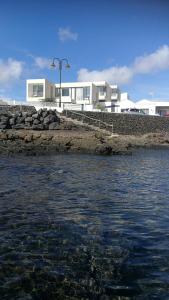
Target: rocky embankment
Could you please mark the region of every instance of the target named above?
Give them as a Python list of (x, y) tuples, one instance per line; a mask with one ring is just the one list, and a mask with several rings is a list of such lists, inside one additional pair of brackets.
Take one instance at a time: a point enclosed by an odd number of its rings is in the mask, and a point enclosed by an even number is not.
[(9, 129), (0, 131), (0, 154), (5, 154), (9, 155), (14, 154), (39, 155), (44, 154), (54, 154), (59, 152), (74, 153), (85, 153), (107, 155), (127, 154), (131, 153), (128, 148), (127, 144), (119, 144), (118, 142), (112, 143), (112, 141), (108, 140), (97, 132), (90, 131), (72, 130), (46, 130), (42, 131), (28, 130), (19, 130)]
[(146, 134), (141, 136), (125, 135), (107, 136), (102, 133), (93, 131), (89, 129), (66, 120), (59, 117), (56, 111), (48, 110), (41, 110), (37, 111), (35, 110), (29, 112), (19, 111), (12, 113), (8, 111), (0, 111), (0, 154), (5, 154), (9, 155), (14, 154), (24, 154), (28, 155), (53, 154), (60, 152), (81, 153), (87, 153), (107, 155), (130, 154), (136, 148), (141, 147), (148, 148), (150, 147), (169, 146), (169, 134), (164, 132), (158, 133)]

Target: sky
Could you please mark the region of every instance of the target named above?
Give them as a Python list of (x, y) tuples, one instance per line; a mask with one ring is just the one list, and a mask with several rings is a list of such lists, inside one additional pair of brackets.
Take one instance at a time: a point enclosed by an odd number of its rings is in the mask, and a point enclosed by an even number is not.
[(143, 99), (169, 100), (169, 0), (54, 0), (31, 0), (27, 1), (21, 0), (0, 0), (0, 98), (8, 98), (22, 101), (26, 100), (26, 79), (45, 78), (52, 82), (59, 82), (59, 73), (57, 68), (53, 70), (49, 67), (53, 57), (67, 58), (71, 66), (70, 70), (63, 67), (62, 76), (63, 82), (104, 80), (111, 84), (117, 84), (122, 92), (128, 92), (132, 100), (137, 101)]

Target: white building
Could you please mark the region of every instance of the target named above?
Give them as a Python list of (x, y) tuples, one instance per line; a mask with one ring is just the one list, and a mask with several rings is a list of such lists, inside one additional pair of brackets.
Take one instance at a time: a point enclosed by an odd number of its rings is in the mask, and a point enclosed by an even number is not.
[[(97, 82), (80, 82), (62, 83), (61, 88), (61, 105), (62, 109), (87, 110), (95, 110), (99, 109), (104, 110), (111, 112), (120, 112), (120, 100), (121, 94), (119, 89), (117, 85), (110, 85), (105, 81), (101, 81)], [(28, 79), (27, 82), (27, 92), (26, 98), (28, 102), (36, 106), (54, 106), (59, 107), (60, 93), (60, 88), (59, 84), (50, 83), (47, 79)]]

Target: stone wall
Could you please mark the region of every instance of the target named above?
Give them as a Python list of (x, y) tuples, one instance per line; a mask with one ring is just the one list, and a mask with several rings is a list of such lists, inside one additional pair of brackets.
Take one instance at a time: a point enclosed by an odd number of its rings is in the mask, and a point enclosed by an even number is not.
[(7, 111), (13, 113), (21, 111), (24, 112), (35, 112), (36, 110), (34, 106), (22, 105), (0, 105), (0, 113), (1, 115), (2, 111)]
[[(76, 111), (75, 113), (83, 114), (86, 116), (96, 119), (98, 119), (111, 125), (113, 124), (113, 131), (114, 133), (130, 135), (132, 134), (135, 135), (149, 133), (153, 132), (153, 133), (161, 131), (168, 132), (169, 132), (169, 117), (150, 116), (146, 115), (126, 114), (115, 113), (97, 112), (91, 112), (83, 111), (85, 112), (80, 111), (78, 112)], [(96, 125), (96, 122), (91, 120), (87, 119), (84, 118), (84, 122), (88, 122), (89, 124)], [(73, 117), (73, 114), (69, 111), (67, 111), (67, 116)], [(76, 115), (76, 119), (82, 120), (82, 117)], [(105, 128), (107, 126), (102, 125), (102, 128)], [(111, 127), (107, 128), (107, 129), (111, 130)], [(63, 113), (66, 114), (65, 110)]]
[(41, 109), (38, 111), (34, 110), (31, 112), (30, 110), (29, 112), (25, 111), (16, 111), (13, 113), (10, 111), (1, 110), (0, 113), (0, 129), (23, 129), (44, 130), (49, 130), (58, 129), (60, 124), (60, 119), (57, 114), (56, 110), (53, 110)]

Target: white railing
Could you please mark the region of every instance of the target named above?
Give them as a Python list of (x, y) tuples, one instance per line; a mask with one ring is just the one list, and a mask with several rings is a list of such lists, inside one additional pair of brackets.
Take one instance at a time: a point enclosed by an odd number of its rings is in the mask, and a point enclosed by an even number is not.
[(103, 127), (104, 125), (104, 129), (110, 128), (112, 130), (108, 130), (111, 131), (113, 135), (113, 133), (114, 129), (113, 131), (113, 124), (109, 124), (98, 119), (93, 118), (88, 116), (84, 114), (79, 113), (69, 110), (65, 110), (66, 113), (66, 117), (69, 117), (70, 113), (72, 115), (78, 116), (80, 117), (80, 121), (83, 123), (85, 123), (85, 119), (87, 120), (91, 120), (98, 125), (95, 125), (101, 129), (103, 129), (102, 125)]

